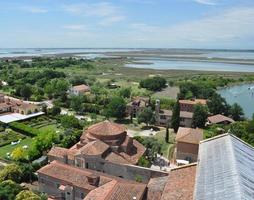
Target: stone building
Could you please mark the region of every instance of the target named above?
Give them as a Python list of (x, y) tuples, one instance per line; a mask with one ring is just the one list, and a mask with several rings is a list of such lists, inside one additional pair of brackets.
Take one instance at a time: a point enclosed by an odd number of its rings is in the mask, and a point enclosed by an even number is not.
[(218, 115), (215, 115), (208, 117), (207, 122), (208, 120), (208, 124), (230, 124), (235, 122), (234, 120), (226, 116), (220, 114), (216, 114)]
[[(156, 100), (155, 109), (155, 117), (156, 125), (165, 127), (169, 126), (169, 127), (171, 126), (171, 122), (173, 113), (172, 110), (161, 109), (160, 106), (160, 100)], [(192, 126), (192, 122), (193, 114), (192, 112), (182, 111), (180, 111), (180, 126), (185, 127), (190, 127)]]
[(193, 99), (189, 100), (179, 100), (180, 107), (180, 111), (193, 112), (194, 112), (194, 106), (198, 104), (205, 105), (207, 104), (207, 101), (204, 99)]
[(86, 94), (90, 92), (90, 87), (84, 84), (80, 84), (82, 85), (77, 85), (70, 88), (69, 93), (71, 95), (75, 95), (79, 96), (77, 95), (82, 95)]
[(35, 104), (25, 102), (21, 100), (14, 99), (9, 97), (5, 97), (5, 95), (4, 94), (0, 94), (0, 114), (11, 113), (17, 113), (21, 114), (26, 115), (38, 112), (40, 108), (41, 107)]
[(150, 104), (150, 99), (146, 97), (135, 97), (131, 102), (127, 104), (126, 111), (127, 115), (132, 117), (135, 118), (139, 115), (138, 114), (144, 110), (144, 108), (148, 107)]
[(189, 128), (179, 127), (176, 137), (176, 143), (177, 141), (176, 148), (176, 159), (182, 160), (186, 160), (191, 162), (195, 162), (197, 161), (199, 145), (200, 141), (203, 140), (203, 130), (201, 129), (197, 129)]
[(54, 147), (49, 151), (48, 156), (50, 162), (57, 160), (61, 162), (66, 164), (75, 166), (86, 169), (90, 169), (103, 172), (115, 176), (120, 177), (131, 180), (136, 180), (137, 174), (142, 180), (142, 182), (148, 182), (150, 178), (163, 175), (163, 173), (145, 168), (137, 166), (138, 161), (145, 152), (146, 150), (144, 146), (134, 139), (128, 136), (125, 128), (121, 125), (107, 121), (105, 121), (94, 125), (85, 130), (78, 143), (69, 149), (62, 148), (58, 147)]
[(86, 169), (82, 169), (62, 163), (58, 161), (54, 161), (49, 164), (43, 167), (37, 171), (38, 175), (39, 190), (49, 195), (49, 199), (58, 200), (114, 200), (118, 199), (125, 200), (133, 199), (138, 200), (142, 200), (145, 194), (146, 190), (146, 184), (138, 183), (134, 181), (125, 180), (121, 178), (110, 176), (103, 173), (91, 170)]

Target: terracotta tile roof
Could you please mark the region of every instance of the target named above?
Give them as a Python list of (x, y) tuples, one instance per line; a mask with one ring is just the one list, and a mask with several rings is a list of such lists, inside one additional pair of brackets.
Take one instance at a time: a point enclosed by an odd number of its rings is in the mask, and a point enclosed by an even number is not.
[(117, 135), (122, 133), (126, 131), (126, 128), (123, 126), (119, 124), (114, 123), (107, 120), (93, 125), (88, 128), (85, 132), (85, 134), (103, 135), (105, 136), (110, 135)]
[(64, 164), (61, 163), (57, 161), (54, 161), (49, 164), (43, 167), (40, 170), (36, 171), (40, 174), (43, 174), (47, 176), (61, 180), (75, 186), (88, 190), (92, 190), (96, 188), (95, 186), (89, 184), (87, 177), (91, 176), (92, 174), (91, 172), (81, 169), (75, 168), (75, 167)]
[(140, 157), (145, 153), (146, 149), (142, 144), (140, 144), (137, 140), (133, 139), (133, 147), (130, 153), (121, 152), (120, 155), (123, 157), (129, 162), (135, 165), (136, 164), (137, 164)]
[(73, 90), (76, 90), (80, 92), (86, 92), (90, 91), (90, 87), (84, 84), (80, 85), (77, 85), (72, 87)]
[[(122, 178), (112, 176), (99, 172), (91, 170), (78, 168), (69, 165), (63, 164), (57, 161), (54, 161), (49, 164), (43, 167), (37, 171), (40, 177), (41, 174), (57, 179), (74, 186), (90, 191), (84, 200), (132, 200), (135, 196), (137, 200), (141, 200), (144, 193), (146, 189), (146, 184), (138, 183), (133, 181), (121, 179)], [(98, 187), (89, 184), (88, 177), (101, 177), (99, 182)]]
[(49, 151), (47, 155), (50, 156), (58, 157), (60, 158), (64, 158), (64, 156), (66, 156), (69, 158), (67, 159), (74, 160), (74, 158), (75, 154), (79, 151), (76, 149), (69, 149), (58, 147), (52, 147), (50, 151)]
[(161, 200), (192, 200), (194, 191), (196, 172), (196, 163), (194, 164), (186, 165), (182, 167), (177, 168), (170, 171), (168, 178), (168, 181), (164, 189)]
[(208, 117), (208, 121), (213, 124), (221, 123), (226, 121), (227, 122), (233, 123), (236, 122), (232, 119), (223, 115), (219, 114), (217, 115), (216, 115)]
[(111, 181), (103, 185), (102, 186), (95, 189), (88, 193), (88, 194), (85, 198), (84, 200), (107, 200), (107, 197), (113, 189), (117, 183), (116, 179)]
[(131, 200), (135, 199), (138, 200), (142, 200), (144, 194), (146, 189), (146, 185), (144, 184), (137, 183), (121, 182), (114, 180), (112, 180), (106, 184), (88, 193), (84, 200)]
[(191, 112), (184, 111), (180, 111), (180, 117), (185, 118), (187, 118), (192, 119), (193, 117), (193, 113)]
[(0, 103), (0, 109), (6, 108), (10, 108), (12, 106), (6, 103)]
[(199, 144), (200, 141), (203, 140), (203, 130), (201, 129), (195, 129), (191, 128), (179, 127), (176, 137), (176, 141), (178, 142), (182, 142), (195, 144)]
[(207, 100), (205, 99), (195, 99), (193, 100), (179, 100), (179, 103), (182, 104), (187, 104), (194, 105), (199, 104), (206, 105), (207, 104)]
[(168, 176), (164, 176), (166, 177), (151, 178), (147, 186), (148, 190), (147, 196), (147, 200), (157, 200), (161, 199), (162, 194), (164, 190), (166, 184), (168, 180)]
[(105, 143), (99, 140), (95, 140), (97, 141), (93, 141), (87, 144), (79, 149), (77, 154), (78, 154), (82, 153), (80, 154), (91, 155), (100, 155), (102, 154), (109, 149), (109, 145), (108, 145)]
[(48, 152), (48, 156), (62, 157), (60, 158), (62, 158), (67, 155), (67, 153), (68, 149), (59, 147), (52, 147), (50, 151)]
[(118, 182), (115, 186), (113, 190), (111, 192), (107, 197), (106, 199), (109, 200), (142, 200), (146, 189), (146, 185), (145, 184), (133, 183), (128, 183)]
[(117, 154), (113, 152), (112, 152), (104, 159), (107, 161), (120, 164), (132, 164), (129, 162), (124, 158), (120, 155)]

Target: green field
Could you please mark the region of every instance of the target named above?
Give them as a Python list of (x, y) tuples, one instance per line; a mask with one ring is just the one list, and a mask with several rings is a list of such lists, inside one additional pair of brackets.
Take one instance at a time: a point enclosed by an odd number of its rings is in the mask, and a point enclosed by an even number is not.
[(27, 145), (29, 149), (29, 147), (30, 147), (33, 140), (33, 138), (28, 137), (26, 138), (22, 140), (21, 140), (20, 144), (15, 145), (11, 145), (11, 144), (1, 147), (0, 148), (0, 156), (1, 158), (5, 158), (7, 153), (11, 153), (15, 148), (20, 147), (24, 147), (22, 146)]

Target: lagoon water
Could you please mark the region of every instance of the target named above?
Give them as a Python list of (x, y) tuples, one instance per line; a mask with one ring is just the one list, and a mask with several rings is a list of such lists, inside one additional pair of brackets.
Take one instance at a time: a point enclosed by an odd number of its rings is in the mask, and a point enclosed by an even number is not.
[[(116, 48), (0, 48), (0, 58), (7, 57), (37, 56), (41, 56), (59, 54), (72, 54), (78, 57), (82, 57), (90, 59), (94, 59), (100, 57), (108, 57), (115, 56), (106, 53), (131, 52), (137, 52), (139, 51), (144, 53), (147, 52), (156, 51), (165, 56), (169, 55), (177, 57), (175, 53), (179, 54), (179, 57), (189, 57), (216, 58), (237, 59), (254, 60), (254, 50), (212, 50), (178, 49), (150, 49)], [(183, 60), (163, 59), (164, 58), (149, 57), (149, 56), (138, 61), (144, 64), (138, 63), (132, 63), (125, 65), (128, 67), (140, 68), (161, 69), (191, 70), (214, 71), (220, 71), (243, 72), (254, 72), (254, 65), (237, 64), (219, 63), (212, 62), (206, 61), (195, 61), (195, 62)], [(135, 59), (135, 53), (134, 56)]]
[(238, 103), (243, 109), (246, 117), (250, 119), (254, 113), (254, 84), (245, 84), (243, 85), (238, 85), (221, 89), (217, 92), (222, 95), (221, 96), (225, 98), (228, 103), (232, 105), (234, 103)]
[[(171, 60), (160, 60), (156, 59), (152, 60), (148, 59), (146, 60), (142, 60), (138, 61), (141, 63), (133, 63), (125, 65), (128, 67), (140, 68), (161, 69), (167, 70), (165, 69), (184, 70), (191, 70), (212, 71), (220, 71), (241, 72), (254, 72), (254, 65), (237, 64), (219, 63), (201, 61), (199, 62)], [(146, 64), (141, 64), (144, 63)]]

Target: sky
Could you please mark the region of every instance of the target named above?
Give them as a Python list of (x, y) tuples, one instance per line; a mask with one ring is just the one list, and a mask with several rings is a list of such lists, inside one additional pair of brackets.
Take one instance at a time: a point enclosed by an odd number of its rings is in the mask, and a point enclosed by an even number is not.
[(102, 0), (0, 0), (0, 48), (102, 48), (206, 48), (239, 49), (254, 49), (254, 0)]

